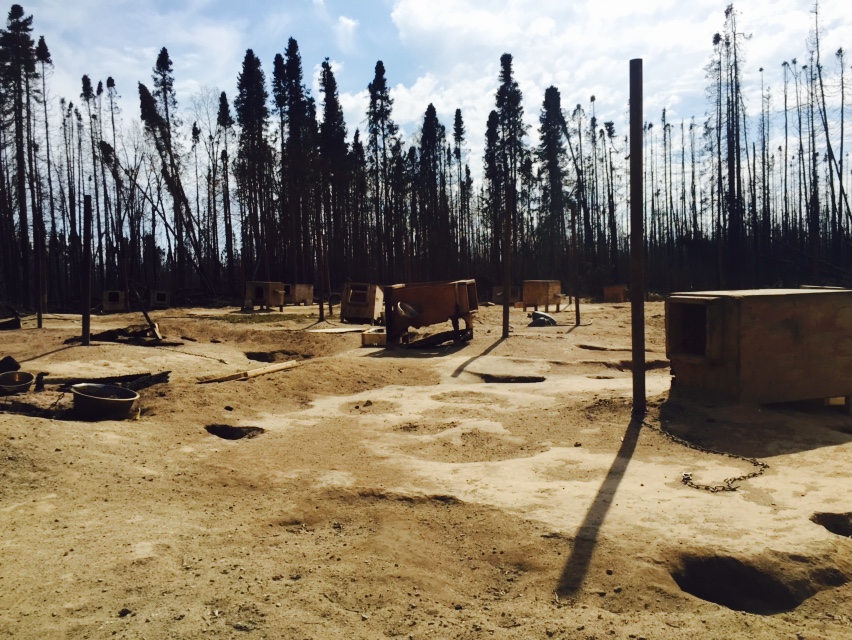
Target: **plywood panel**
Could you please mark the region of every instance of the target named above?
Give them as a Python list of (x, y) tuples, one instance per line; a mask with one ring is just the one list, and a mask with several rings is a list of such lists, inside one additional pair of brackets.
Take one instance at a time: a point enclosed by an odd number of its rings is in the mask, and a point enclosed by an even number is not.
[(852, 291), (847, 294), (812, 289), (813, 295), (768, 297), (745, 299), (741, 301), (740, 356), (741, 400), (759, 402), (779, 402), (852, 395)]

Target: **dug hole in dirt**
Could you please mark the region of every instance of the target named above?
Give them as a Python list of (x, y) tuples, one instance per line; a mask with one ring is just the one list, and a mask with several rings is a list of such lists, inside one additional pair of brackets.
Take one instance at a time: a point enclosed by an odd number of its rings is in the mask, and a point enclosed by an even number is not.
[[(669, 397), (671, 377), (665, 361), (663, 304), (646, 304), (649, 412), (643, 425), (631, 423), (630, 308), (625, 304), (588, 304), (583, 307), (583, 326), (573, 327), (573, 310), (558, 312), (558, 326), (532, 327), (522, 310), (511, 310), (512, 336), (501, 340), (501, 307), (480, 308), (470, 343), (415, 350), (361, 347), (359, 333), (312, 333), (316, 309), (300, 308), (253, 316), (229, 310), (175, 309), (153, 313), (167, 346), (95, 342), (89, 347), (64, 342), (80, 332), (79, 316), (46, 315), (42, 331), (27, 317), (21, 330), (0, 333), (0, 355), (13, 356), (25, 372), (44, 373), (45, 389), (0, 399), (0, 635), (16, 638), (517, 638), (680, 638), (849, 639), (852, 602), (849, 527), (852, 418), (836, 408), (708, 404)], [(65, 383), (172, 372), (140, 391), (133, 420), (75, 420)], [(93, 317), (93, 334), (138, 323), (134, 313)], [(769, 466), (728, 492), (692, 488), (755, 472), (751, 459)], [(233, 375), (292, 361), (299, 364), (251, 377)], [(198, 384), (199, 378), (230, 377), (229, 381)]]

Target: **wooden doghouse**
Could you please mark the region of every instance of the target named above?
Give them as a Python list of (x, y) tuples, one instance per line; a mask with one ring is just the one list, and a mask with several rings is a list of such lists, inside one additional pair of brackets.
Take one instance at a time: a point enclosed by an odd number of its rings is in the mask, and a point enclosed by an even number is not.
[(102, 305), (102, 309), (104, 313), (119, 312), (124, 312), (128, 311), (127, 295), (126, 292), (118, 290), (107, 290), (103, 292)]
[(378, 321), (384, 309), (384, 296), (382, 286), (366, 283), (350, 283), (346, 282), (343, 288), (341, 299), (340, 319), (344, 322), (366, 324), (372, 324)]
[(557, 312), (562, 301), (561, 284), (559, 280), (523, 280), (522, 304), (524, 311), (529, 307), (534, 307), (537, 311), (539, 306), (545, 306), (545, 311), (549, 311), (549, 306), (554, 304)]
[(166, 309), (170, 308), (170, 292), (163, 290), (151, 290), (149, 296), (149, 309)]
[[(492, 289), (492, 303), (502, 305), (504, 301), (504, 286), (494, 286)], [(510, 287), (509, 304), (513, 305), (521, 300), (520, 288), (515, 286)]]
[(306, 306), (312, 305), (314, 298), (314, 289), (313, 284), (283, 284), (283, 305), (298, 305), (303, 304)]
[(770, 403), (852, 396), (852, 290), (810, 289), (757, 290), (674, 293), (666, 299), (666, 350), (673, 376), (673, 389), (696, 392), (737, 402)]
[(622, 284), (623, 285), (609, 285), (603, 287), (603, 298), (604, 302), (617, 303), (622, 303), (627, 301), (628, 287)]
[[(406, 342), (409, 328), (417, 328), (451, 321), (456, 341), (473, 335), (472, 315), (478, 308), (478, 302), (475, 279), (457, 281), (390, 285), (384, 288), (387, 347)], [(459, 320), (465, 320), (465, 332), (460, 331)]]
[(244, 309), (251, 310), (256, 306), (262, 309), (268, 310), (272, 307), (276, 307), (283, 308), (285, 295), (285, 287), (290, 286), (280, 282), (254, 281), (247, 281), (245, 286)]
[(386, 327), (373, 327), (361, 333), (362, 346), (386, 346)]

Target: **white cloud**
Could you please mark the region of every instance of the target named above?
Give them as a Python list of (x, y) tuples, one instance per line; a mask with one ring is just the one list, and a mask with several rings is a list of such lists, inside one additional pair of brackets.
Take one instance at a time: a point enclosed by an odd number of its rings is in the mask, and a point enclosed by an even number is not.
[[(393, 116), (409, 137), (418, 130), (427, 104), (433, 103), (443, 124), (450, 128), (455, 108), (462, 108), (472, 164), (479, 164), (487, 115), (494, 106), (501, 53), (513, 54), (514, 73), (524, 96), (525, 121), (530, 125), (529, 142), (534, 143), (544, 91), (550, 84), (559, 87), (565, 109), (580, 104), (588, 111), (590, 95), (595, 95), (598, 121), (614, 120), (619, 135), (625, 133), (629, 59), (639, 57), (644, 61), (646, 118), (658, 122), (664, 107), (671, 122), (695, 116), (700, 123), (706, 109), (704, 68), (712, 52), (711, 36), (723, 29), (725, 4), (715, 0), (647, 0), (640, 3), (614, 0), (441, 0), (399, 0), (345, 4), (347, 15), (339, 15), (323, 0), (303, 0), (280, 6), (249, 2), (239, 6), (223, 0), (73, 0), (31, 0), (23, 6), (34, 15), (34, 36), (45, 35), (56, 65), (49, 92), (77, 100), (81, 75), (88, 72), (95, 82), (112, 74), (124, 98), (126, 120), (137, 115), (136, 82), (148, 82), (159, 47), (167, 46), (173, 60), (181, 108), (188, 108), (188, 96), (202, 86), (221, 87), (232, 98), (245, 49), (255, 49), (269, 78), (273, 53), (283, 51), (288, 36), (297, 37), (313, 95), (320, 101), (317, 79), (320, 61), (333, 51), (338, 59), (332, 63), (349, 132), (364, 128), (368, 82), (372, 79), (375, 60), (384, 59), (395, 104)], [(759, 67), (776, 101), (781, 94), (781, 63), (794, 57), (807, 64), (806, 38), (813, 25), (812, 0), (737, 0), (738, 23), (742, 32), (755, 34), (744, 46), (744, 83), (751, 111), (759, 110)], [(851, 48), (852, 18), (844, 0), (820, 0), (824, 68), (835, 70), (834, 51)]]
[(345, 16), (339, 16), (337, 21), (334, 27), (334, 31), (338, 48), (343, 52), (353, 52), (355, 45), (355, 37), (357, 29), (359, 25), (359, 21)]
[[(396, 110), (398, 121), (416, 111), (420, 118), (427, 102), (434, 102), (444, 123), (448, 124), (447, 110), (439, 107), (444, 96), (462, 108), (470, 136), (470, 147), (474, 155), (480, 155), (487, 113), (494, 106), (499, 56), (504, 52), (512, 52), (514, 74), (524, 95), (525, 120), (530, 126), (530, 142), (535, 142), (538, 117), (545, 88), (552, 84), (561, 90), (563, 108), (581, 104), (588, 111), (589, 97), (595, 94), (598, 121), (613, 120), (620, 136), (626, 130), (629, 59), (643, 58), (646, 119), (658, 121), (664, 107), (671, 123), (694, 116), (700, 121), (706, 109), (704, 68), (712, 52), (712, 35), (724, 28), (724, 5), (714, 0), (695, 0), (686, 4), (675, 0), (650, 0), (640, 3), (593, 0), (570, 3), (559, 0), (495, 0), (486, 4), (472, 0), (438, 0), (427, 4), (419, 0), (397, 0), (391, 13), (401, 40), (416, 59), (429, 59), (421, 75), (406, 88), (396, 87), (397, 103), (420, 102), (420, 106)], [(744, 0), (735, 4), (740, 30), (757, 34), (744, 48), (744, 77), (759, 94), (759, 66), (778, 66), (797, 51), (804, 52), (809, 25), (813, 20), (811, 0)], [(839, 0), (826, 0), (820, 4), (825, 44), (823, 51), (834, 52), (843, 42), (834, 43), (843, 26), (848, 40), (850, 14)], [(470, 86), (480, 87), (475, 93), (467, 91)]]
[(366, 126), (365, 122), (367, 109), (369, 102), (368, 92), (365, 88), (364, 90), (356, 93), (339, 93), (339, 99), (344, 115), (348, 130), (350, 136), (354, 135), (356, 129), (360, 129), (361, 139), (362, 143), (366, 144), (365, 132)]

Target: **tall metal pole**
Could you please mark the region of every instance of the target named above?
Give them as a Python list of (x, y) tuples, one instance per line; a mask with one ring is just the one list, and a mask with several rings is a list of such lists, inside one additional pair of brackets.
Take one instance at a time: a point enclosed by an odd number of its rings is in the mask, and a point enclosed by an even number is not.
[(503, 283), (504, 287), (503, 300), (503, 313), (502, 336), (505, 340), (509, 337), (510, 323), (511, 265), (513, 235), (512, 230), (514, 207), (514, 185), (509, 188), (507, 184), (506, 195), (506, 208), (503, 225)]
[(572, 292), (574, 297), (575, 325), (579, 327), (581, 323), (580, 306), (579, 273), (580, 258), (579, 260), (579, 249), (577, 231), (577, 207), (575, 202), (570, 203), (571, 217), (571, 228), (572, 238), (571, 242), (572, 264)]
[(634, 417), (644, 416), (646, 411), (645, 356), (645, 331), (644, 308), (645, 286), (644, 222), (643, 203), (643, 76), (642, 59), (632, 59), (629, 64), (630, 72), (630, 212), (631, 226), (630, 249), (630, 287), (632, 330), (633, 413)]
[(84, 240), (83, 255), (82, 292), (82, 345), (89, 346), (90, 340), (91, 298), (91, 269), (92, 255), (91, 251), (92, 239), (92, 210), (91, 195), (84, 195)]
[(44, 269), (44, 228), (42, 212), (38, 208), (34, 208), (33, 213), (34, 231), (36, 246), (36, 265), (37, 293), (38, 297), (37, 306), (37, 328), (43, 328), (44, 298), (44, 286), (45, 282)]

